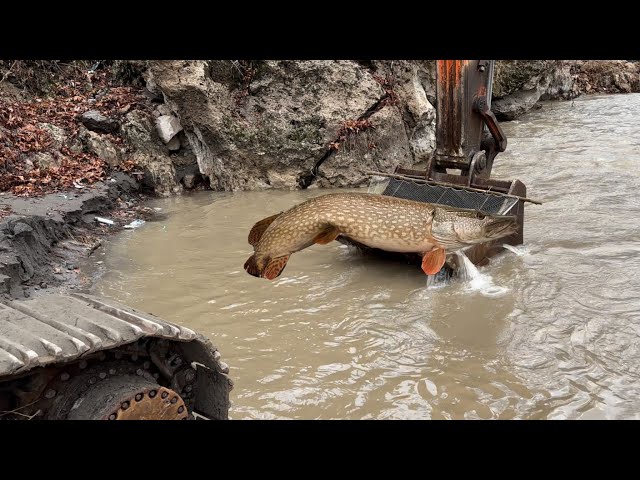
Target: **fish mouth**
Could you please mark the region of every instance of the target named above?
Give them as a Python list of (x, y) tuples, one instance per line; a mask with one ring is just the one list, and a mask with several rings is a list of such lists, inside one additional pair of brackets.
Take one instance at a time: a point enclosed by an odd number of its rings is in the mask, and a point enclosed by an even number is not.
[(485, 231), (487, 238), (494, 239), (508, 236), (517, 232), (518, 228), (517, 217), (513, 216), (505, 216), (503, 217), (497, 217), (493, 218), (491, 223), (485, 227)]

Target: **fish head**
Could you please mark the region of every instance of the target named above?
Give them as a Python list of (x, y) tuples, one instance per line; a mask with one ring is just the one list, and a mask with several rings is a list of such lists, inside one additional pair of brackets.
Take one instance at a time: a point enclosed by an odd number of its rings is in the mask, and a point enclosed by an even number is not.
[(437, 208), (432, 221), (432, 235), (442, 247), (453, 250), (506, 237), (516, 232), (518, 228), (517, 217), (505, 215), (493, 215), (474, 210), (452, 209)]

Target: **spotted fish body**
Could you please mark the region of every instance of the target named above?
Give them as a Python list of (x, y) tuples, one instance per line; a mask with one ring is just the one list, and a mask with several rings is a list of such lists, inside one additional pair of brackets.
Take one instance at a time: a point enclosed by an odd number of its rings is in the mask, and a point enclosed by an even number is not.
[(474, 212), (445, 209), (431, 204), (375, 194), (355, 193), (339, 193), (324, 195), (310, 199), (282, 213), (267, 218), (255, 224), (249, 235), (249, 243), (254, 246), (254, 253), (245, 264), (245, 270), (254, 276), (272, 279), (280, 275), (292, 253), (302, 250), (316, 243), (325, 245), (341, 235), (373, 248), (396, 252), (423, 254), (423, 270), (427, 273), (437, 273), (444, 263), (445, 248), (456, 249), (485, 240), (490, 222), (497, 222), (503, 227), (501, 236), (515, 232), (515, 221), (510, 217), (503, 217), (487, 222), (484, 215)]

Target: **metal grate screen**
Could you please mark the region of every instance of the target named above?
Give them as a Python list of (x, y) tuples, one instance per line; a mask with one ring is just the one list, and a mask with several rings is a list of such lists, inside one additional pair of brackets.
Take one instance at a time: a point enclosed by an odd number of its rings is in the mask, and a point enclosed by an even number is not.
[[(503, 215), (509, 212), (518, 201), (517, 199), (489, 193), (481, 193), (438, 185), (431, 185), (413, 182), (409, 179), (405, 180), (393, 178), (387, 178), (375, 177), (368, 191), (375, 192), (380, 192), (384, 195), (459, 208), (478, 210), (488, 214), (494, 214)], [(382, 189), (386, 183), (386, 188)]]

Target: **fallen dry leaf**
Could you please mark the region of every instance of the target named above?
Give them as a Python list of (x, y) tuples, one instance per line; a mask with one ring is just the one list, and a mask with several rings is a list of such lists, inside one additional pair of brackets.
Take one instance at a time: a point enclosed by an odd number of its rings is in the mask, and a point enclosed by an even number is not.
[[(58, 84), (51, 98), (22, 101), (14, 100), (0, 102), (0, 191), (8, 191), (19, 196), (32, 196), (84, 187), (104, 179), (109, 171), (108, 165), (95, 155), (83, 152), (77, 153), (64, 146), (59, 150), (63, 156), (59, 161), (59, 166), (47, 169), (37, 163), (36, 153), (52, 153), (53, 138), (48, 130), (39, 125), (46, 123), (54, 125), (65, 130), (69, 145), (79, 131), (80, 126), (76, 114), (89, 110), (96, 109), (106, 116), (119, 119), (143, 98), (139, 90), (132, 87), (113, 86), (108, 71), (94, 72), (91, 83), (79, 78), (70, 77)], [(125, 162), (122, 171), (131, 171), (139, 169), (133, 162)], [(118, 146), (124, 145), (123, 138), (109, 134), (109, 139)]]

